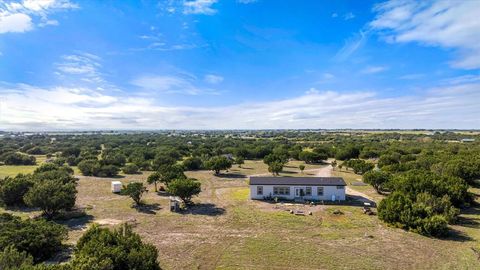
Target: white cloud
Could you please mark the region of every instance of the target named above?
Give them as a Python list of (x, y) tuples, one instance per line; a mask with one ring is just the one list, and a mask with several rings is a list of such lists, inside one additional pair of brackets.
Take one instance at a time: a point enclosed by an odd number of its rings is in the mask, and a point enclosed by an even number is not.
[(187, 75), (143, 75), (131, 81), (131, 84), (139, 87), (145, 90), (174, 94), (201, 95), (206, 94), (213, 95), (217, 95), (221, 92), (214, 89), (204, 88), (197, 86), (197, 80), (195, 77)]
[(330, 73), (323, 73), (322, 75), (323, 79), (328, 80), (335, 78), (335, 75), (334, 75)]
[(0, 126), (7, 130), (101, 129), (252, 129), (275, 128), (448, 128), (470, 129), (480, 128), (480, 108), (477, 103), (480, 98), (480, 83), (445, 85), (429, 89), (419, 96), (387, 97), (378, 96), (373, 92), (348, 92), (322, 91), (311, 89), (301, 96), (272, 101), (243, 103), (227, 106), (192, 107), (188, 106), (160, 106), (151, 94), (147, 99), (134, 94), (113, 96), (86, 88), (67, 88), (63, 87), (41, 88), (24, 85), (0, 85), (1, 105)]
[(480, 20), (478, 19), (480, 12), (480, 5), (478, 1), (433, 1), (393, 0), (378, 5), (373, 9), (377, 14), (376, 18), (369, 24), (372, 28), (385, 31), (386, 40), (392, 42), (417, 42), (426, 46), (434, 46), (457, 49), (457, 59), (451, 63), (454, 67), (466, 69), (476, 69), (480, 68)]
[(11, 32), (25, 32), (34, 29), (34, 24), (43, 27), (49, 25), (58, 25), (58, 21), (54, 20), (48, 19), (48, 15), (55, 12), (63, 10), (78, 8), (78, 6), (66, 0), (25, 0), (22, 2), (10, 2), (0, 3), (0, 34)]
[(343, 18), (345, 19), (343, 20), (350, 20), (355, 18), (355, 15), (351, 12), (349, 12), (345, 14)]
[(245, 4), (249, 4), (257, 2), (259, 0), (237, 0), (238, 3)]
[(338, 17), (338, 14), (337, 13), (333, 13), (332, 12), (331, 17), (334, 18)]
[(216, 14), (217, 10), (213, 8), (213, 4), (217, 3), (217, 0), (193, 0), (189, 1), (184, 1), (183, 6), (184, 8), (183, 13), (186, 14), (198, 14), (211, 15)]
[(101, 63), (100, 65), (101, 58), (93, 54), (83, 52), (79, 52), (71, 55), (66, 55), (62, 56), (62, 61), (55, 64), (57, 70), (56, 74), (63, 79), (78, 79), (84, 82), (99, 84), (107, 84), (99, 70), (101, 67)]
[(345, 41), (344, 45), (336, 54), (334, 58), (338, 61), (343, 61), (347, 59), (366, 43), (369, 33), (369, 31), (365, 31), (361, 30), (359, 32), (354, 34), (353, 36), (346, 40)]
[(1, 15), (1, 12), (0, 15), (0, 34), (10, 32), (25, 32), (30, 30), (33, 28), (32, 23), (30, 16), (21, 13), (17, 13), (5, 15)]
[(369, 66), (362, 70), (361, 69), (361, 73), (366, 74), (373, 74), (382, 72), (388, 70), (388, 67), (384, 66)]
[(205, 76), (204, 79), (206, 82), (212, 84), (216, 84), (220, 83), (225, 79), (221, 76), (212, 74), (209, 74)]
[(415, 80), (420, 79), (426, 76), (425, 74), (417, 73), (414, 73), (410, 74), (406, 74), (399, 77), (400, 79), (405, 80)]

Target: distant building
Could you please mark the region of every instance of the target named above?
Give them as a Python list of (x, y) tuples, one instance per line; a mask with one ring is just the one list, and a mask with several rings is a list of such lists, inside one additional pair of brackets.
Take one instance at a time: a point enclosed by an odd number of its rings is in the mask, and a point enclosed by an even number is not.
[(341, 201), (346, 199), (345, 188), (346, 184), (343, 178), (337, 177), (250, 177), (250, 199), (264, 199), (277, 197), (281, 199), (293, 200), (300, 199), (319, 201), (321, 200), (328, 201)]
[(475, 139), (471, 138), (465, 138), (460, 140), (462, 141), (460, 142), (464, 143), (475, 142)]

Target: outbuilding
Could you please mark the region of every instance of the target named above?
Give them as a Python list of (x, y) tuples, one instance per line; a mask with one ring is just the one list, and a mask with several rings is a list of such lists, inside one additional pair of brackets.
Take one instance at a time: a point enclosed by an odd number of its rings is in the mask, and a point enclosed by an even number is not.
[(119, 181), (112, 181), (111, 184), (111, 189), (112, 193), (120, 193), (122, 188), (122, 183)]
[(250, 177), (250, 198), (262, 200), (276, 197), (280, 199), (293, 200), (299, 199), (317, 201), (342, 201), (346, 199), (345, 190), (346, 183), (343, 178), (339, 177)]

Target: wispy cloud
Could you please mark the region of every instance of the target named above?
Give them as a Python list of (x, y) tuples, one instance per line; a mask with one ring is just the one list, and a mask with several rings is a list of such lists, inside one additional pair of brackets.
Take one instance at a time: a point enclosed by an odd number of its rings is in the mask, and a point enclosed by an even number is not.
[(245, 4), (249, 4), (257, 2), (259, 0), (237, 0), (238, 3)]
[(343, 17), (344, 19), (345, 20), (350, 20), (355, 18), (355, 15), (351, 12), (346, 13)]
[(452, 66), (465, 69), (476, 69), (480, 68), (480, 21), (478, 17), (480, 13), (480, 6), (478, 1), (436, 1), (392, 0), (377, 5), (374, 10), (377, 14), (375, 19), (369, 25), (374, 29), (384, 31), (385, 39), (390, 42), (417, 42), (422, 45), (427, 46), (435, 46), (447, 48), (452, 48), (457, 50), (457, 59), (452, 62)]
[(50, 25), (59, 25), (58, 21), (49, 19), (48, 15), (55, 12), (65, 10), (78, 8), (79, 6), (67, 0), (25, 0), (22, 2), (4, 2), (0, 3), (0, 34), (11, 32), (15, 32), (20, 33), (29, 31), (35, 28), (35, 26), (44, 27)]
[(218, 12), (217, 11), (217, 10), (213, 8), (213, 5), (218, 2), (216, 1), (218, 0), (193, 0), (189, 1), (184, 1), (183, 5), (184, 7), (183, 13), (186, 14), (195, 14), (212, 15)]
[(220, 83), (225, 79), (221, 76), (212, 74), (207, 74), (204, 78), (204, 80), (208, 83), (212, 84), (216, 84)]
[(71, 79), (75, 78), (84, 82), (98, 84), (96, 85), (107, 84), (100, 71), (101, 66), (100, 62), (101, 58), (96, 55), (90, 53), (80, 52), (75, 53), (77, 54), (65, 55), (61, 57), (62, 61), (55, 64), (57, 71), (54, 73), (58, 76), (63, 79)]
[(373, 74), (383, 72), (389, 69), (385, 66), (369, 66), (360, 71), (363, 74)]
[[(146, 98), (132, 94), (108, 95), (102, 92), (85, 88), (66, 88), (62, 87), (40, 88), (27, 85), (0, 85), (1, 101), (0, 127), (10, 130), (14, 129), (29, 130), (74, 129), (151, 129), (169, 128), (180, 129), (222, 129), (306, 128), (480, 128), (480, 108), (478, 104), (480, 83), (471, 83), (439, 86), (426, 90), (421, 96), (382, 97), (373, 92), (346, 92), (324, 91), (312, 88), (303, 95), (281, 100), (262, 102), (250, 102), (227, 106), (208, 107), (196, 106), (160, 106), (153, 96)], [(175, 85), (179, 83), (165, 78), (160, 82)]]
[(179, 74), (177, 75), (143, 75), (138, 77), (131, 81), (131, 84), (141, 88), (145, 90), (151, 91), (155, 91), (161, 93), (177, 94), (198, 95), (217, 95), (221, 93), (220, 91), (213, 89), (198, 86), (198, 81), (196, 77), (190, 75), (184, 74)]
[(346, 60), (352, 55), (360, 48), (365, 45), (366, 42), (369, 34), (369, 31), (365, 31), (361, 30), (357, 33), (356, 33), (351, 37), (346, 40), (345, 41), (344, 45), (337, 53), (334, 58), (335, 60), (340, 61), (344, 61)]
[(399, 77), (400, 79), (405, 80), (415, 80), (420, 79), (426, 76), (424, 75), (426, 74), (417, 73), (413, 73), (411, 74), (406, 74)]

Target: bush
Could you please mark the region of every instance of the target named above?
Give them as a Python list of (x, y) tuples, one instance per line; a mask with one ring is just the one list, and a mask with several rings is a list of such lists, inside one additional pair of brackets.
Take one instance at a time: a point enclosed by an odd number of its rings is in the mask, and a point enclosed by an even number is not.
[(0, 202), (7, 206), (19, 205), (23, 205), (24, 203), (23, 197), (33, 185), (32, 179), (30, 175), (19, 174), (15, 177), (7, 177), (0, 181)]
[(168, 192), (175, 196), (177, 196), (181, 198), (185, 204), (191, 204), (191, 198), (196, 195), (198, 195), (201, 191), (201, 183), (197, 181), (195, 180), (197, 179), (174, 179), (168, 186)]
[(73, 174), (74, 173), (73, 169), (67, 166), (63, 166), (56, 163), (45, 163), (41, 165), (34, 170), (34, 174), (37, 174), (45, 172), (53, 171), (57, 171), (59, 170), (64, 171), (69, 174)]
[(279, 174), (283, 169), (284, 164), (279, 162), (273, 162), (269, 164), (268, 165), (268, 171), (272, 173), (274, 175), (279, 175)]
[(378, 214), (380, 219), (394, 226), (429, 236), (443, 236), (447, 234), (448, 230), (448, 220), (452, 221), (458, 213), (458, 209), (453, 208), (447, 196), (441, 199), (430, 194), (426, 193), (422, 193), (417, 196), (416, 201), (412, 201), (407, 195), (401, 192), (394, 192), (386, 198), (381, 201), (378, 207)]
[(82, 174), (86, 176), (110, 177), (113, 177), (118, 175), (119, 170), (117, 166), (113, 165), (103, 165), (97, 160), (85, 160), (78, 163), (78, 167)]
[(219, 174), (221, 170), (226, 170), (232, 167), (233, 162), (226, 157), (224, 156), (215, 156), (217, 157), (213, 157), (206, 162), (205, 166), (209, 169), (214, 171), (217, 175)]
[(33, 266), (33, 257), (28, 254), (26, 251), (20, 252), (13, 246), (8, 246), (1, 251), (0, 252), (0, 269), (5, 270), (14, 270), (23, 268), (24, 269)]
[(40, 147), (36, 147), (36, 146), (32, 148), (31, 148), (25, 152), (28, 154), (31, 155), (41, 155), (45, 154), (45, 151)]
[(26, 193), (24, 199), (26, 204), (32, 207), (39, 207), (47, 218), (51, 218), (61, 210), (70, 210), (75, 204), (77, 190), (75, 184), (71, 183), (67, 183), (65, 184), (59, 180), (43, 180), (45, 181), (38, 182)]
[(7, 153), (1, 156), (3, 157), (1, 158), (5, 164), (6, 165), (35, 165), (36, 163), (36, 158), (33, 156), (29, 156), (27, 155), (14, 152), (15, 153)]
[(363, 181), (368, 184), (372, 185), (375, 190), (379, 193), (381, 192), (384, 185), (388, 183), (391, 179), (391, 175), (388, 173), (380, 171), (369, 171), (363, 175)]
[(120, 229), (112, 231), (107, 228), (101, 228), (94, 225), (78, 241), (75, 253), (75, 258), (70, 264), (77, 269), (82, 265), (88, 266), (83, 269), (103, 269), (126, 270), (132, 269), (153, 270), (160, 269), (157, 259), (158, 255), (158, 251), (153, 245), (143, 243), (139, 235), (133, 232), (130, 226), (125, 225)]
[(32, 256), (35, 262), (43, 261), (53, 256), (59, 249), (62, 245), (62, 241), (66, 239), (67, 235), (67, 229), (60, 225), (40, 219), (36, 220), (28, 219), (23, 221), (21, 218), (5, 213), (0, 215), (0, 250), (3, 250), (11, 245), (20, 252), (25, 252)]
[(350, 145), (343, 148), (338, 149), (335, 155), (335, 159), (338, 160), (345, 160), (358, 158), (359, 154), (360, 154), (360, 150), (355, 146)]
[(319, 163), (323, 161), (324, 160), (328, 159), (328, 155), (325, 153), (319, 153), (307, 151), (303, 151), (299, 153), (299, 159), (307, 163)]
[(127, 184), (122, 192), (122, 194), (124, 194), (130, 196), (134, 201), (136, 205), (140, 205), (141, 203), (141, 199), (144, 193), (148, 191), (147, 190), (143, 183), (138, 182), (134, 182)]
[(126, 174), (136, 174), (140, 173), (139, 170), (138, 166), (134, 164), (129, 164), (125, 166), (122, 169), (122, 171)]
[(374, 169), (374, 164), (367, 162), (363, 160), (356, 159), (353, 159), (345, 161), (343, 165), (344, 165), (353, 169), (355, 174), (363, 174)]
[(203, 163), (201, 159), (197, 157), (189, 157), (183, 161), (183, 166), (184, 166), (186, 170), (198, 170), (202, 168), (203, 167)]

